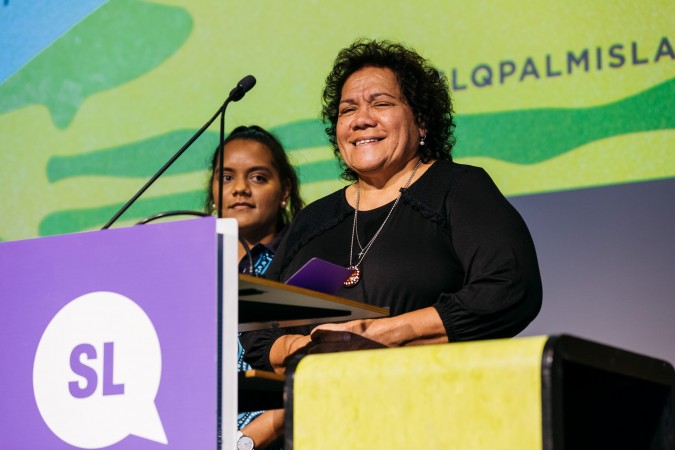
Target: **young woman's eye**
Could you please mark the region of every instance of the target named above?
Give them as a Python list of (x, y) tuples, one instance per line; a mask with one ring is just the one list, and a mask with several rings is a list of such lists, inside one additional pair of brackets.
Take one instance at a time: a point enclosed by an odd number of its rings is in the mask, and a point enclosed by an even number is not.
[(263, 175), (257, 174), (251, 177), (252, 180), (257, 183), (266, 183), (268, 178)]
[(224, 174), (223, 177), (222, 176), (224, 182), (231, 182), (233, 180), (233, 176), (230, 174)]

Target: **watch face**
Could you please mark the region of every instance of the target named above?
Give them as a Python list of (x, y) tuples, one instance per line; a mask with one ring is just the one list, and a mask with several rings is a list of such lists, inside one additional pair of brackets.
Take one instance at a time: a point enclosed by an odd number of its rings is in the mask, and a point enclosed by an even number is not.
[(243, 435), (238, 439), (237, 444), (237, 450), (254, 450), (254, 442), (249, 436)]

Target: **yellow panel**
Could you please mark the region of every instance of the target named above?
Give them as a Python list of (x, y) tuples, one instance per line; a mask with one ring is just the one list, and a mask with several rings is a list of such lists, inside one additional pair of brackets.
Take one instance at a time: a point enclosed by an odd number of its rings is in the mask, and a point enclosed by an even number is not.
[(293, 450), (340, 449), (472, 449), (542, 449), (541, 372), (542, 351), (548, 337), (523, 338), (461, 343), (307, 356), (299, 364), (295, 373), (293, 396)]

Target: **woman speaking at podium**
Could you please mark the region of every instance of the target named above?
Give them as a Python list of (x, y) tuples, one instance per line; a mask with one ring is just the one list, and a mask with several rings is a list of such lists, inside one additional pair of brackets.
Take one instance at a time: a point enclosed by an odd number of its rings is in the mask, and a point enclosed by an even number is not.
[[(239, 272), (261, 275), (266, 271), (287, 225), (303, 205), (299, 193), (297, 177), (279, 141), (271, 134), (256, 125), (235, 127), (224, 142), (222, 182), (222, 217), (238, 219), (239, 238), (249, 246), (250, 258), (241, 241), (239, 245)], [(245, 412), (238, 416), (238, 427), (243, 447), (249, 449), (254, 443), (255, 449), (276, 448), (280, 446), (268, 447), (281, 436), (283, 429), (283, 409), (263, 412)], [(215, 151), (211, 165), (211, 174), (206, 205), (207, 212), (213, 213), (217, 209), (220, 181), (218, 175), (220, 169), (219, 152)], [(243, 349), (239, 344), (239, 371), (249, 370), (250, 366), (243, 361)]]
[(534, 244), (523, 220), (483, 169), (452, 162), (454, 119), (447, 79), (417, 52), (403, 45), (386, 41), (359, 40), (339, 53), (324, 88), (322, 117), (348, 186), (305, 207), (290, 226), (266, 276), (283, 282), (314, 256), (350, 268), (352, 273), (335, 295), (390, 309), (391, 317), (321, 325), (313, 329), (267, 330), (242, 334), (247, 359), (253, 366), (284, 372), (287, 358), (298, 351), (326, 352), (378, 347), (393, 347), (514, 336), (526, 327), (540, 310), (542, 290)]

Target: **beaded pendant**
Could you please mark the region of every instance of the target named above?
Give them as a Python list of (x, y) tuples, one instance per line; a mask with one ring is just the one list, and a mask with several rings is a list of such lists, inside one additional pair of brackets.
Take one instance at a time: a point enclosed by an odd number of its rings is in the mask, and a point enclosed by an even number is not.
[(361, 272), (358, 266), (350, 266), (349, 269), (353, 271), (351, 273), (348, 277), (343, 283), (344, 287), (350, 288), (354, 286), (359, 283), (361, 275)]

